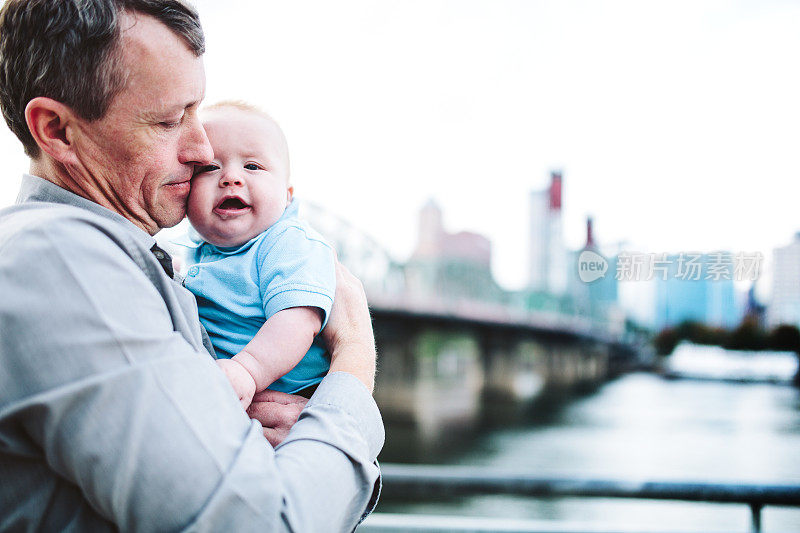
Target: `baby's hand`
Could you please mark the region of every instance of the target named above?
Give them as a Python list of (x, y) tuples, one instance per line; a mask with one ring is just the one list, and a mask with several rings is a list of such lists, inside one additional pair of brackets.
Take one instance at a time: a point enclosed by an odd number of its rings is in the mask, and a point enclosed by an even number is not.
[(226, 375), (234, 390), (238, 396), (243, 408), (247, 409), (252, 401), (254, 395), (256, 391), (256, 384), (254, 379), (245, 367), (239, 363), (231, 359), (218, 359), (217, 363)]

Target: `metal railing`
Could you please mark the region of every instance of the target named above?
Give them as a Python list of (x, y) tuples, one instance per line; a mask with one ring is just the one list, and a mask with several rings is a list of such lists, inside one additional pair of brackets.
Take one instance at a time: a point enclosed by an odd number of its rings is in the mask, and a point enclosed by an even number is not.
[[(774, 484), (681, 482), (661, 481), (636, 481), (540, 477), (535, 475), (483, 467), (383, 464), (383, 493), (386, 498), (399, 497), (416, 500), (425, 498), (499, 494), (538, 497), (596, 497), (743, 504), (748, 505), (751, 511), (751, 527), (753, 532), (760, 532), (762, 527), (761, 512), (765, 506), (781, 506), (800, 507), (800, 485)], [(484, 531), (490, 529), (474, 529)]]

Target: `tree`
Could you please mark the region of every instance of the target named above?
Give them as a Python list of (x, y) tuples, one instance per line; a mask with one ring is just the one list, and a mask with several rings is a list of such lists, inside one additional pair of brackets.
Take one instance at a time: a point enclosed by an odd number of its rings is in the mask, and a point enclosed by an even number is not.
[(653, 339), (653, 344), (656, 351), (657, 355), (662, 356), (670, 355), (682, 338), (678, 334), (677, 330), (666, 328), (658, 333)]
[(727, 341), (722, 344), (726, 349), (740, 350), (763, 350), (768, 348), (768, 344), (766, 336), (756, 320), (750, 317), (745, 317), (737, 328), (732, 331), (728, 337)]
[(768, 343), (769, 347), (774, 350), (785, 351), (792, 351), (800, 354), (800, 329), (793, 325), (782, 324), (776, 327), (770, 333)]

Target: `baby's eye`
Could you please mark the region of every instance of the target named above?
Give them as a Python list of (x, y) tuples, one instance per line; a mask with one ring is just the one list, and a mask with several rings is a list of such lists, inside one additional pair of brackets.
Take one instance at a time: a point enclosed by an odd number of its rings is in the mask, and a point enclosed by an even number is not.
[(219, 169), (220, 167), (218, 165), (212, 164), (208, 164), (210, 165), (205, 165), (196, 167), (194, 172), (194, 176), (196, 176), (202, 173), (214, 171)]
[(259, 170), (260, 167), (257, 164), (253, 163), (248, 163), (244, 165), (244, 168), (248, 170)]

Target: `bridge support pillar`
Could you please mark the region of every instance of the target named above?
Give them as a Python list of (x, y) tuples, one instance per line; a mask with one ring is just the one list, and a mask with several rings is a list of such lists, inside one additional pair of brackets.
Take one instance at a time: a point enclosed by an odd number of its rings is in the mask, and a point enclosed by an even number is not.
[(435, 443), (454, 430), (472, 431), (477, 424), (480, 412), (480, 395), (484, 377), (477, 338), (466, 331), (427, 328), (406, 323), (387, 335), (386, 328), (375, 329), (381, 332), (378, 339), (379, 355), (375, 398), (380, 405), (385, 420), (408, 427), (422, 443)]
[(608, 361), (608, 351), (606, 347), (597, 343), (583, 342), (554, 344), (547, 354), (545, 381), (548, 388), (567, 388), (597, 384), (607, 379)]
[(494, 401), (527, 403), (538, 395), (545, 383), (544, 367), (547, 350), (543, 345), (535, 341), (522, 339), (511, 335), (485, 334), (482, 340), (482, 354), (485, 376), (483, 393), (485, 398)]

